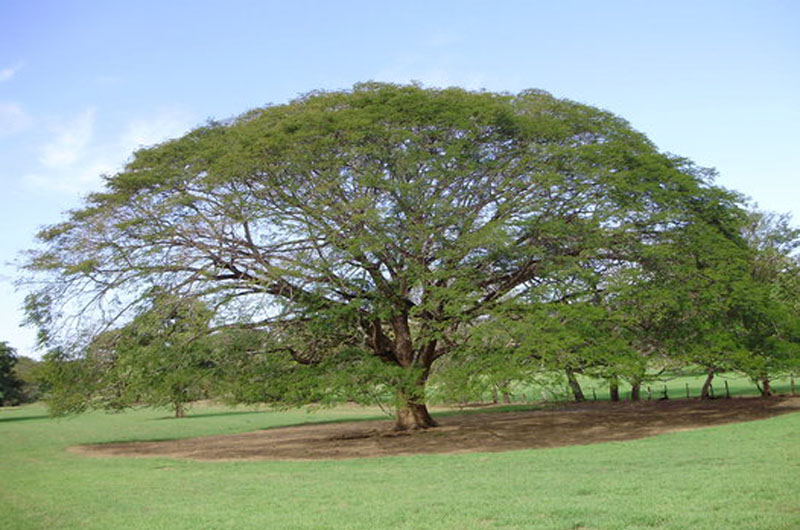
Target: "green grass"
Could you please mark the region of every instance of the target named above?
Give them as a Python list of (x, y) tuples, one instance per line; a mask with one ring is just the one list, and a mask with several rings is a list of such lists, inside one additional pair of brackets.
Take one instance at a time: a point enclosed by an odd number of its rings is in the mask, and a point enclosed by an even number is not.
[(671, 434), (633, 441), (552, 449), (461, 455), (430, 455), (342, 461), (294, 462), (197, 462), (166, 459), (93, 458), (65, 452), (65, 448), (76, 444), (120, 440), (147, 440), (240, 432), (272, 426), (380, 415), (376, 410), (336, 408), (311, 415), (304, 412), (260, 412), (196, 406), (185, 420), (166, 419), (164, 411), (140, 410), (114, 415), (95, 413), (60, 420), (48, 419), (44, 408), (37, 405), (0, 410), (0, 529), (216, 529), (395, 528), (420, 529), (512, 528), (555, 529), (587, 528), (800, 529), (800, 412), (760, 421)]

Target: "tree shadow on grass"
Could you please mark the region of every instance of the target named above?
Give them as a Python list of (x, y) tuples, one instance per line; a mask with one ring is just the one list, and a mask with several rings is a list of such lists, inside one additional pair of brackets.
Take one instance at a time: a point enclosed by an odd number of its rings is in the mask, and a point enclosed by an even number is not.
[(192, 413), (189, 411), (185, 417), (177, 418), (173, 415), (156, 418), (152, 421), (171, 420), (177, 419), (182, 421), (212, 417), (231, 416), (239, 415), (262, 414), (268, 411), (230, 411), (222, 412)]
[(0, 416), (0, 423), (5, 422), (12, 422), (32, 420), (45, 419), (51, 418), (51, 416), (46, 414), (42, 415), (38, 415), (17, 417), (10, 417), (5, 418)]
[[(352, 417), (312, 420), (298, 423), (291, 421), (284, 423), (259, 427), (249, 425), (246, 432), (266, 431), (274, 429), (281, 429), (290, 427), (313, 426), (322, 426), (327, 424), (354, 423), (381, 420), (387, 420), (387, 416), (369, 416), (365, 417)], [(180, 437), (138, 438), (124, 438), (107, 441), (95, 442), (89, 442), (67, 449), (71, 452), (81, 452), (80, 448), (89, 446), (100, 447), (119, 444), (140, 443), (171, 442), (176, 442), (182, 440), (190, 440), (198, 438), (206, 438), (218, 436), (231, 436), (237, 433), (223, 433), (215, 435), (191, 435), (184, 437)], [(254, 414), (268, 411), (232, 411), (234, 412), (207, 413), (181, 418), (167, 417), (155, 418), (150, 421), (156, 421), (172, 419), (185, 420), (195, 417), (222, 416), (232, 414)]]
[[(201, 419), (213, 417), (235, 416), (257, 414), (263, 414), (273, 412), (266, 410), (260, 411), (238, 411), (201, 413), (195, 414), (188, 412), (187, 415), (181, 418), (177, 418), (173, 415), (154, 418), (150, 421), (175, 420), (179, 420), (183, 422), (194, 419)], [(349, 422), (387, 419), (391, 418), (388, 416), (375, 415), (360, 417), (351, 417), (320, 419), (319, 420), (313, 419), (313, 412), (310, 420), (298, 423), (293, 421), (280, 425), (281, 427), (295, 425)], [(263, 427), (263, 429), (273, 428), (275, 426)]]
[(263, 427), (257, 430), (264, 430), (277, 429), (297, 426), (326, 425), (330, 424), (351, 423), (357, 424), (361, 422), (378, 421), (391, 421), (391, 418), (384, 415), (371, 415), (373, 416), (351, 417), (319, 419), (311, 419), (307, 421), (299, 422), (289, 422)]
[[(517, 412), (554, 409), (564, 405), (563, 403), (531, 403), (525, 404), (518, 404), (486, 405), (480, 407), (476, 406), (471, 406), (460, 408), (452, 408), (448, 410), (437, 410), (431, 413), (437, 417), (444, 417), (487, 412)], [(280, 427), (307, 425), (330, 424), (349, 422), (384, 420), (389, 421), (393, 419), (393, 415), (383, 414), (373, 414), (365, 416), (319, 419), (315, 419), (312, 412), (309, 421), (296, 422), (292, 421), (285, 424), (265, 426), (258, 430), (263, 430)], [(228, 411), (197, 413), (187, 412), (186, 416), (179, 418), (172, 415), (155, 418), (151, 421), (174, 420), (180, 420), (184, 422), (188, 420), (216, 417), (261, 414), (275, 412), (270, 410), (257, 410), (255, 411)]]

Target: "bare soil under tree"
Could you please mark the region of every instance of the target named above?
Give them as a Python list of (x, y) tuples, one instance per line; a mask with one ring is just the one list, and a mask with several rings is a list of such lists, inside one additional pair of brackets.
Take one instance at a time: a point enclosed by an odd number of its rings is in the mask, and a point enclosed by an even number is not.
[(115, 443), (72, 447), (70, 451), (94, 456), (167, 457), (197, 460), (320, 460), (439, 453), (492, 452), (629, 440), (671, 432), (766, 418), (780, 414), (800, 411), (800, 398), (748, 398), (709, 400), (684, 400), (625, 402), (589, 402), (557, 405), (546, 409), (508, 412), (487, 411), (457, 415), (444, 415), (436, 418), (440, 427), (426, 430), (395, 432), (392, 421), (364, 421), (341, 423), (326, 423), (264, 430), (241, 434), (166, 441)]

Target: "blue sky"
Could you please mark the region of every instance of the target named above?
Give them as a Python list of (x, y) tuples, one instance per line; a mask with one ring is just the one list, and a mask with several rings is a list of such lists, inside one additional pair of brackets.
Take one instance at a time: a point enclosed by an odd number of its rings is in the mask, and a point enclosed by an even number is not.
[(375, 1), (165, 1), (108, 2), (1, 0), (0, 5), (0, 267), (0, 339), (33, 357), (33, 331), (20, 329), (22, 295), (13, 289), (19, 252), (33, 246), (36, 228), (60, 221), (63, 211), (79, 206), (83, 195), (100, 187), (99, 175), (117, 170), (136, 148), (179, 135), (211, 118), (225, 118), (268, 103), (282, 103), (310, 90), (347, 88), (360, 81), (421, 82), (428, 86), (453, 86), (511, 92), (538, 87), (559, 96), (605, 108), (627, 119), (662, 149), (719, 169), (718, 184), (747, 194), (764, 209), (791, 213), (800, 222), (800, 99), (800, 3), (793, 1), (538, 1), (407, 1), (388, 4)]

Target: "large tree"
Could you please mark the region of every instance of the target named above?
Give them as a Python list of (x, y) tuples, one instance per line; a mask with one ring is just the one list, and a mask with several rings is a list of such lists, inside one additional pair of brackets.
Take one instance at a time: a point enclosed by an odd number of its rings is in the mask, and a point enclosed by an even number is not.
[(347, 91), (311, 93), (287, 104), (253, 110), (233, 120), (205, 125), (178, 139), (137, 152), (121, 173), (106, 177), (106, 190), (89, 196), (84, 207), (70, 213), (69, 220), (40, 232), (41, 248), (33, 253), (27, 267), (47, 279), (29, 299), (30, 314), (53, 344), (61, 337), (85, 337), (64, 327), (66, 322), (87, 330), (87, 322), (112, 321), (141, 304), (152, 287), (205, 300), (215, 311), (217, 325), (241, 325), (263, 330), (268, 339), (263, 353), (281, 361), (282, 373), (294, 375), (304, 367), (376, 374), (374, 381), (360, 376), (338, 380), (395, 392), (398, 429), (435, 426), (425, 406), (425, 383), (436, 360), (449, 353), (470, 334), (468, 327), (535, 288), (538, 301), (562, 301), (597, 288), (574, 271), (591, 271), (591, 275), (630, 266), (642, 257), (642, 250), (678, 225), (704, 221), (698, 213), (711, 202), (727, 209), (732, 198), (724, 194), (712, 194), (704, 173), (683, 160), (663, 154), (623, 120), (607, 112), (531, 90), (516, 95), (366, 83)]

